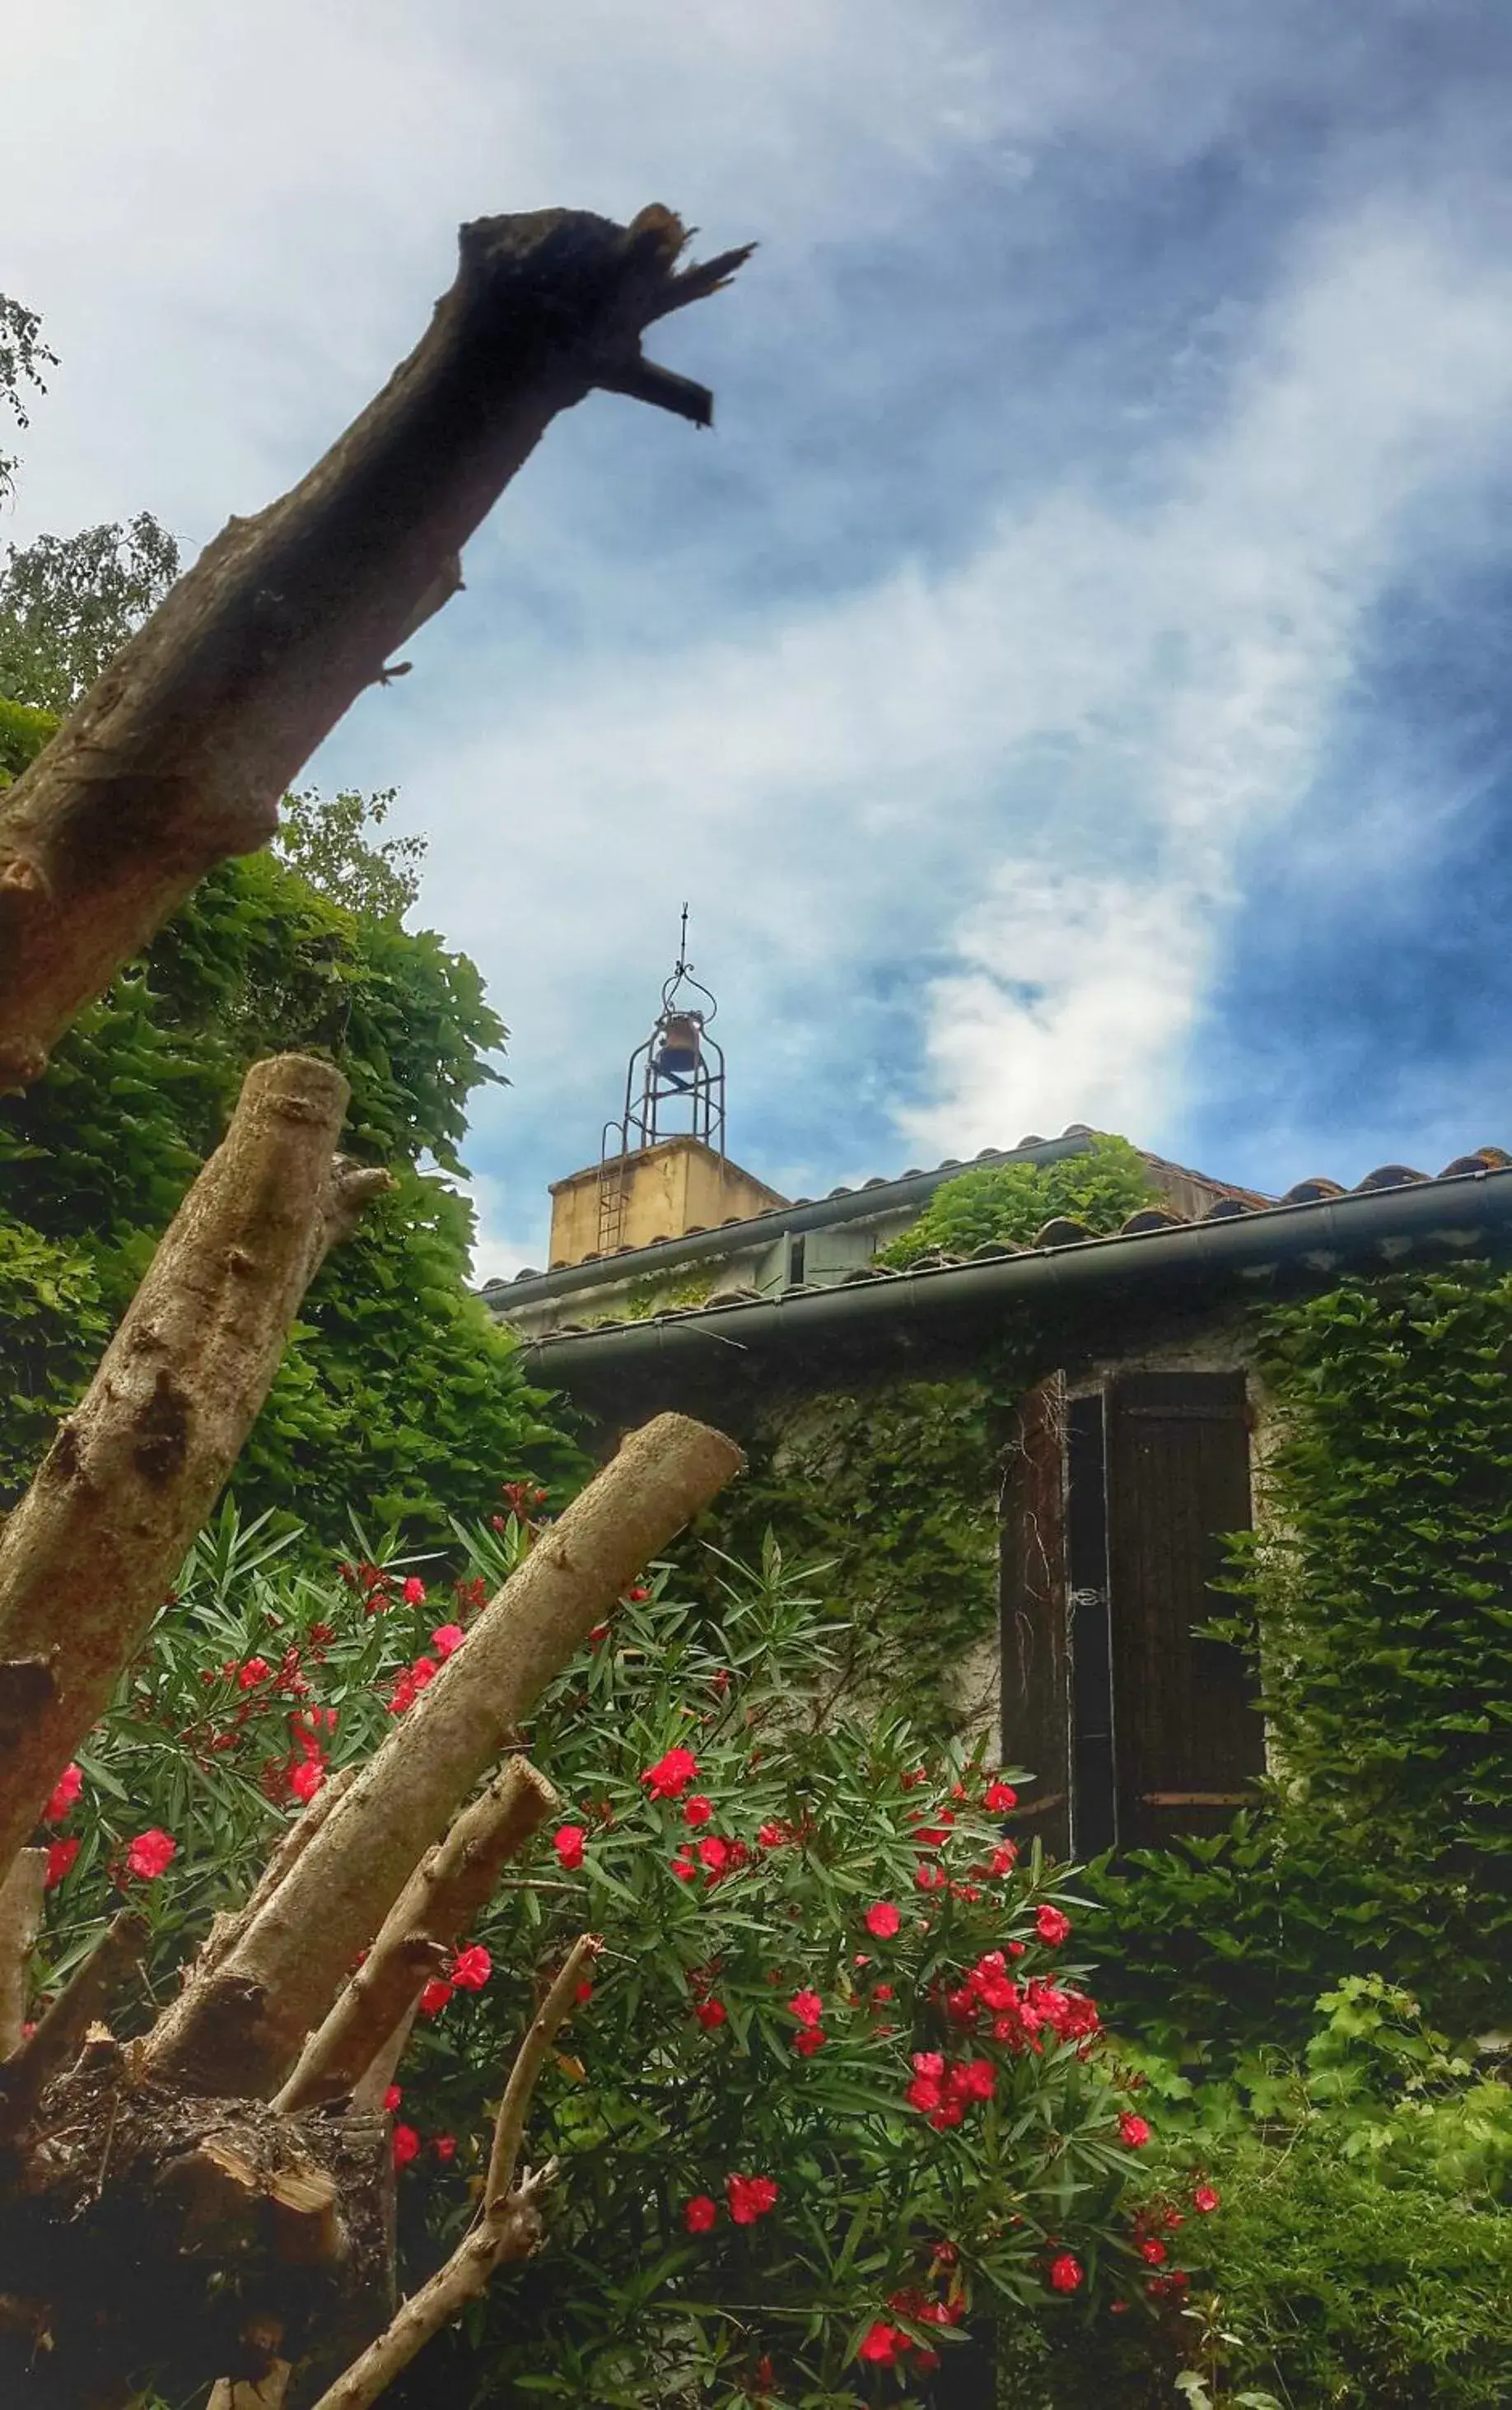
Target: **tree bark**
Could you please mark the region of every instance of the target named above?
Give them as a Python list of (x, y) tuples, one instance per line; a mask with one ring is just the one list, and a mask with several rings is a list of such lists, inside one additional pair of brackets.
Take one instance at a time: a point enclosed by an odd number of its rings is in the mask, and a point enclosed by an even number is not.
[(314, 1837), (260, 1914), (205, 1982), (192, 1983), (159, 2021), (147, 2045), (150, 2065), (191, 2089), (266, 2096), (278, 2087), (359, 1951), (370, 1942), (414, 1868), (538, 1697), (651, 1558), (744, 1464), (740, 1452), (722, 1435), (679, 1416), (663, 1415), (628, 1438), (618, 1455), (541, 1538)]
[(16, 1858), (0, 1883), (0, 2062), (9, 2057), (22, 2045), (27, 2005), (31, 1954), (40, 1927), (49, 1854), (45, 1850), (24, 1850)]
[(348, 1097), (347, 1082), (330, 1064), (285, 1055), (252, 1067), (224, 1143), (204, 1167), (178, 1212), (83, 1401), (63, 1423), (32, 1485), (0, 1536), (0, 1867), (8, 1867), (60, 1774), (101, 1712), (237, 1458), (270, 1385), (296, 1310), (330, 1241), (350, 1228), (357, 1208), (388, 1175), (333, 1164), (332, 1150)]
[(531, 1763), (516, 1755), (484, 1795), (457, 1818), (443, 1842), (428, 1853), (402, 1891), (364, 1962), (311, 2040), (274, 2105), (288, 2114), (355, 2095), (356, 2087), (392, 2033), (404, 2021), (426, 1979), (443, 1967), (469, 1924), (491, 1897), (502, 1866), (523, 1848), (560, 1800)]
[(460, 269), (417, 347), (343, 436), (294, 490), (252, 520), (232, 520), (104, 673), (65, 727), (8, 793), (0, 815), (0, 1093), (36, 1079), (58, 1035), (219, 860), (263, 846), (275, 832), (277, 801), (298, 769), (432, 602), (457, 582), (456, 557), (558, 414), (599, 385), (709, 423), (713, 403), (705, 389), (644, 361), (639, 341), (648, 324), (726, 283), (747, 252), (676, 269), (687, 237), (675, 215), (653, 206), (625, 228), (589, 213), (558, 211), (479, 220), (460, 229)]

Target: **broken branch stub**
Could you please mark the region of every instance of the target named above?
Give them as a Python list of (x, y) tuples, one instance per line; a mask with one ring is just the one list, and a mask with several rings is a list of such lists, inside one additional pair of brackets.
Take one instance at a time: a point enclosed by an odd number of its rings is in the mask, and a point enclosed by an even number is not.
[(265, 1908), (204, 1982), (192, 1982), (157, 2023), (147, 2048), (153, 2069), (193, 2090), (267, 2096), (279, 2086), (361, 1949), (369, 1944), (418, 1863), (541, 1694), (646, 1564), (745, 1464), (739, 1449), (723, 1435), (683, 1416), (666, 1413), (629, 1436), (618, 1452), (536, 1544), (314, 1837)]
[(231, 521), (110, 665), (0, 808), (0, 1093), (37, 1078), (59, 1034), (219, 860), (264, 846), (274, 833), (278, 800), (306, 760), (434, 602), (460, 581), (455, 559), (557, 414), (601, 385), (708, 423), (713, 403), (706, 390), (643, 360), (639, 341), (647, 326), (726, 283), (749, 252), (678, 269), (687, 235), (673, 213), (653, 206), (626, 227), (584, 211), (554, 211), (479, 220), (460, 229), (460, 269), (419, 343), (379, 394), (297, 487), (254, 518)]
[(279, 1364), (290, 1322), (333, 1236), (351, 1227), (355, 1190), (362, 1201), (387, 1175), (340, 1166), (331, 1154), (349, 1096), (346, 1081), (329, 1063), (288, 1054), (252, 1067), (224, 1142), (203, 1168), (170, 1227), (83, 1400), (64, 1421), (34, 1481), (0, 1532), (0, 1701), (20, 1684), (27, 1692), (27, 1712), (8, 1720), (0, 1768), (0, 1867), (7, 1867), (30, 1831), (52, 1785), (106, 1705), (118, 1674), (139, 1645), (196, 1533), (235, 1463)]

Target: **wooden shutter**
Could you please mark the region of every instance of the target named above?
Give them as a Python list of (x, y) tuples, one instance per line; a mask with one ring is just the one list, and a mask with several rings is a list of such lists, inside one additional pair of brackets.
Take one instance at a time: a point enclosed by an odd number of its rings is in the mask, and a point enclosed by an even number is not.
[(1246, 1781), (1263, 1766), (1263, 1733), (1242, 1657), (1229, 1644), (1194, 1638), (1192, 1627), (1224, 1612), (1228, 1601), (1211, 1587), (1223, 1563), (1220, 1534), (1250, 1526), (1249, 1429), (1243, 1372), (1227, 1374), (1154, 1373), (1125, 1376), (1111, 1385), (1108, 1397), (1109, 1547), (1119, 1842), (1123, 1848), (1157, 1844), (1178, 1833), (1216, 1831), (1247, 1797)]
[(1058, 1376), (1030, 1392), (1021, 1404), (1015, 1439), (1005, 1469), (1000, 1539), (1003, 1755), (1006, 1763), (1025, 1767), (1038, 1777), (1011, 1822), (1020, 1838), (1040, 1837), (1048, 1853), (1063, 1857), (1069, 1852), (1070, 1746), (1069, 1659), (1064, 1537), (1064, 1389)]

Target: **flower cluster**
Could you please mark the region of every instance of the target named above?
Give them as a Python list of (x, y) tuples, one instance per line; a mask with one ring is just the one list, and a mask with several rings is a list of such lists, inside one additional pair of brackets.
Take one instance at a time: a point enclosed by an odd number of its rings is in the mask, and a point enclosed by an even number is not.
[(464, 1948), (456, 1953), (445, 1975), (433, 1978), (426, 1984), (420, 1996), (419, 2011), (429, 2017), (436, 2016), (444, 2009), (458, 1991), (480, 1992), (487, 1984), (493, 1971), (490, 1953), (483, 1945), (474, 1943)]
[[(732, 2173), (725, 2178), (725, 2190), (731, 2220), (737, 2226), (749, 2227), (775, 2209), (779, 2196), (779, 2187), (770, 2176)], [(699, 2194), (685, 2201), (682, 2220), (689, 2233), (705, 2233), (715, 2227), (719, 2214), (718, 2205), (710, 2195)]]

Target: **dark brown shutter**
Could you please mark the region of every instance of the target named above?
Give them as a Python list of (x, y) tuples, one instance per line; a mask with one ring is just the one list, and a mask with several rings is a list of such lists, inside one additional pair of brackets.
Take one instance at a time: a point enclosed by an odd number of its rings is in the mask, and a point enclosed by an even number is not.
[(1213, 1832), (1228, 1821), (1263, 1763), (1263, 1733), (1241, 1654), (1228, 1644), (1194, 1638), (1192, 1627), (1225, 1612), (1229, 1602), (1211, 1586), (1223, 1565), (1220, 1535), (1251, 1522), (1248, 1422), (1243, 1374), (1149, 1373), (1126, 1376), (1111, 1385), (1108, 1396), (1109, 1544), (1119, 1841), (1123, 1849), (1158, 1843), (1180, 1832)]
[(1037, 1782), (1025, 1790), (1011, 1826), (1020, 1840), (1040, 1837), (1050, 1854), (1064, 1858), (1069, 1849), (1070, 1723), (1068, 1611), (1064, 1561), (1064, 1387), (1058, 1376), (1027, 1394), (1020, 1407), (1016, 1437), (1006, 1464), (1000, 1544), (1003, 1749), (1005, 1762), (1033, 1771)]

